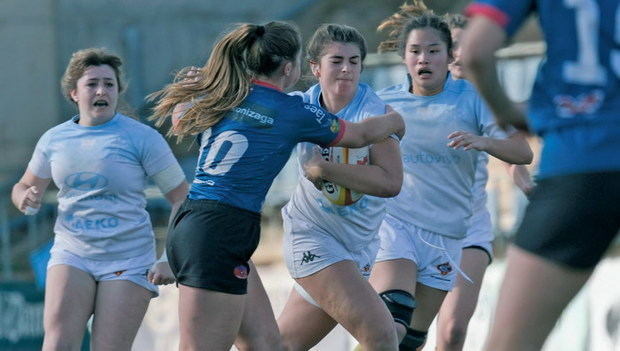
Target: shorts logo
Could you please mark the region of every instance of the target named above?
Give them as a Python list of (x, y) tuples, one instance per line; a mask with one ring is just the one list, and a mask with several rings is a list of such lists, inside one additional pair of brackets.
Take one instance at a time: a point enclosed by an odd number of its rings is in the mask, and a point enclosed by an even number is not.
[(436, 266), (441, 275), (444, 276), (448, 274), (452, 271), (452, 268), (449, 262), (445, 262)]
[(319, 258), (322, 257), (311, 253), (311, 251), (307, 251), (303, 253), (303, 255), (302, 260), (300, 265), (304, 265), (302, 264), (307, 263), (314, 261), (315, 258)]
[(370, 272), (370, 264), (366, 264), (362, 269), (363, 272), (366, 273)]
[(248, 267), (244, 265), (240, 265), (236, 267), (235, 267), (233, 271), (234, 276), (240, 279), (247, 279), (248, 277)]
[(126, 270), (120, 270), (122, 271), (117, 271), (113, 273), (115, 276), (119, 276), (123, 274), (125, 271)]

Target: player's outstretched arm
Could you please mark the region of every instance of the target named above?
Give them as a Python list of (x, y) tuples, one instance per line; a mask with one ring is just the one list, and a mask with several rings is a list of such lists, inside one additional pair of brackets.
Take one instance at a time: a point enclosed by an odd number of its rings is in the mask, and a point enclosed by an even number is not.
[(390, 109), (387, 114), (367, 118), (362, 121), (357, 123), (345, 121), (345, 131), (343, 136), (339, 142), (335, 146), (358, 148), (372, 144), (379, 143), (395, 133), (401, 140), (405, 132), (405, 124), (401, 115), (397, 112)]

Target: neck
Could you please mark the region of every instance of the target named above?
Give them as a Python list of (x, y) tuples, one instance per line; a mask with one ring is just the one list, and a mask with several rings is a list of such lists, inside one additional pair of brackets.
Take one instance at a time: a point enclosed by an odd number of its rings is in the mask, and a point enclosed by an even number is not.
[(255, 80), (259, 81), (272, 85), (280, 90), (284, 90), (285, 78), (284, 76), (277, 78), (270, 77), (266, 76), (257, 76), (256, 75)]
[(337, 113), (349, 104), (352, 100), (354, 96), (355, 92), (351, 95), (344, 96), (344, 95), (331, 94), (325, 91), (322, 91), (320, 101), (324, 108), (326, 108), (330, 113), (335, 114)]
[(422, 96), (432, 96), (441, 93), (443, 90), (443, 85), (437, 88), (433, 89), (427, 89), (411, 84), (410, 88), (410, 92), (415, 95)]
[(89, 127), (91, 126), (95, 126), (103, 124), (111, 120), (115, 115), (116, 114), (112, 114), (111, 116), (94, 117), (87, 114), (84, 114), (80, 113), (78, 123), (80, 125)]

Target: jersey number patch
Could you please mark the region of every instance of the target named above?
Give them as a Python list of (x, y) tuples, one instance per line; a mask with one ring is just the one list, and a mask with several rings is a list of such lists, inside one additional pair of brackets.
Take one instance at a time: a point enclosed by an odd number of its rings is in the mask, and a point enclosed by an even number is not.
[(248, 148), (248, 141), (245, 136), (235, 131), (226, 131), (221, 133), (211, 140), (211, 130), (209, 129), (203, 133), (202, 138), (201, 152), (200, 159), (203, 159), (203, 153), (207, 150), (207, 154), (201, 164), (201, 170), (210, 175), (222, 175), (227, 173), (242, 157)]
[[(563, 3), (567, 7), (575, 10), (575, 17), (577, 33), (577, 61), (568, 61), (563, 64), (563, 75), (566, 82), (576, 84), (604, 86), (607, 82), (607, 73), (604, 67), (600, 62), (598, 43), (598, 38), (600, 30), (600, 9), (596, 0), (564, 0)], [(610, 65), (616, 76), (620, 77), (620, 50), (611, 50), (610, 55)], [(620, 45), (620, 6), (615, 11), (614, 34), (614, 38), (616, 45)]]

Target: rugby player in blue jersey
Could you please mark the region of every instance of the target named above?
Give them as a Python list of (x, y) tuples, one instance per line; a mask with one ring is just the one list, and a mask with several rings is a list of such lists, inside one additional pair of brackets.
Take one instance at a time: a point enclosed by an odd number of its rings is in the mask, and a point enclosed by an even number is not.
[[(540, 350), (561, 312), (588, 279), (594, 268), (617, 235), (620, 225), (620, 147), (620, 26), (620, 3), (616, 0), (527, 0), (521, 1), (501, 0), (475, 1), (466, 11), (473, 16), (464, 36), (462, 59), (469, 73), (469, 77), (487, 101), (499, 123), (531, 130), (544, 138), (538, 180), (522, 223), (508, 252), (508, 264), (487, 346), (487, 350)], [(547, 57), (539, 70), (530, 101), (528, 118), (511, 102), (498, 84), (494, 54), (533, 11), (538, 13), (547, 46)]]
[[(167, 251), (171, 267), (179, 284), (180, 346), (180, 350), (229, 350), (239, 332), (246, 303), (250, 265), (248, 261), (258, 244), (260, 231), (260, 212), (266, 193), (275, 177), (288, 159), (295, 144), (305, 141), (325, 146), (360, 147), (382, 141), (395, 133), (403, 136), (404, 124), (399, 114), (393, 112), (356, 123), (347, 122), (317, 106), (305, 103), (300, 97), (287, 95), (282, 90), (293, 85), (299, 79), (301, 39), (298, 31), (291, 25), (281, 22), (271, 22), (265, 25), (242, 24), (225, 34), (215, 45), (205, 66), (192, 77), (182, 74), (179, 79), (155, 95), (160, 97), (153, 117), (161, 123), (172, 115), (177, 105), (189, 102), (174, 127), (174, 133), (180, 136), (197, 135), (200, 152), (194, 180), (188, 197), (170, 227)], [(281, 347), (278, 339), (266, 348), (273, 350)], [(260, 294), (265, 296), (264, 289), (260, 286)]]

